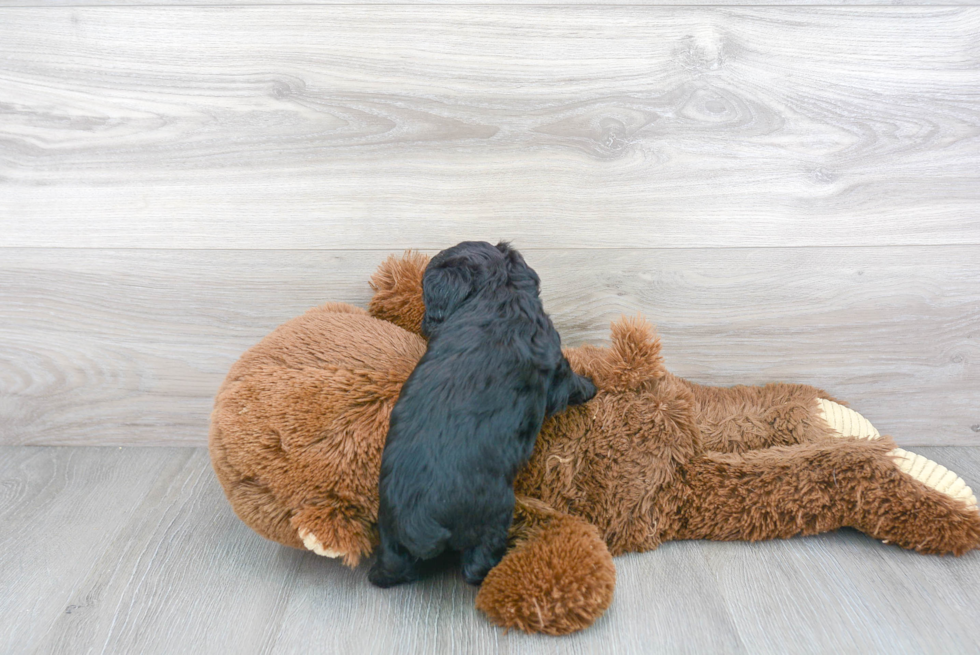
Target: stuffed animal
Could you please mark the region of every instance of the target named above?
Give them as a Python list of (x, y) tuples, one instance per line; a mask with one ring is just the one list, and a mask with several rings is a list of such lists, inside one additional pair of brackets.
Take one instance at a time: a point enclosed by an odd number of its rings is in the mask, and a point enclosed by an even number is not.
[[(476, 597), (477, 607), (499, 626), (558, 635), (586, 628), (611, 605), (615, 580), (612, 555), (653, 549), (665, 541), (682, 539), (757, 540), (816, 534), (848, 525), (882, 541), (924, 553), (963, 553), (980, 546), (980, 517), (975, 498), (963, 480), (940, 465), (896, 447), (861, 416), (818, 388), (795, 384), (723, 388), (702, 386), (677, 377), (665, 370), (654, 329), (641, 318), (626, 318), (612, 324), (611, 347), (584, 346), (565, 350), (574, 371), (593, 378), (599, 390), (594, 400), (545, 421), (531, 459), (514, 482), (518, 501), (506, 556), (487, 576)], [(386, 260), (372, 279), (370, 311), (343, 304), (326, 304), (280, 326), (236, 362), (218, 392), (208, 441), (214, 469), (237, 515), (262, 536), (356, 566), (376, 546), (379, 466), (389, 415), (402, 385), (426, 349), (419, 328), (424, 311), (420, 284), (428, 258), (412, 253)]]

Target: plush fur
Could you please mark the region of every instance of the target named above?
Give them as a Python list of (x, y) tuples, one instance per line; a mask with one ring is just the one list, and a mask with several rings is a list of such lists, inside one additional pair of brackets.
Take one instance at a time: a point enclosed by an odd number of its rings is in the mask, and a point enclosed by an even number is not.
[[(485, 578), (475, 603), (495, 624), (535, 632), (563, 634), (589, 626), (611, 603), (615, 578), (611, 554), (649, 550), (671, 539), (760, 540), (820, 532), (850, 525), (878, 539), (921, 552), (960, 554), (980, 546), (980, 512), (902, 473), (891, 454), (892, 442), (835, 436), (815, 406), (816, 398), (831, 398), (820, 390), (802, 385), (720, 388), (697, 385), (671, 375), (664, 367), (653, 327), (639, 318), (614, 323), (611, 347), (566, 349), (573, 370), (594, 380), (599, 392), (588, 404), (569, 409), (544, 422), (531, 458), (515, 479), (517, 509), (506, 556)], [(421, 335), (423, 256), (410, 255), (385, 261), (375, 276), (371, 313), (345, 305), (325, 305), (283, 325), (243, 356), (220, 389), (212, 418), (210, 449), (215, 470), (237, 514), (260, 534), (290, 546), (309, 548), (354, 565), (377, 544), (378, 475), (388, 419), (402, 384), (426, 349)]]
[(593, 398), (596, 387), (587, 379), (573, 373), (560, 348), (560, 339), (539, 300), (539, 278), (517, 251), (503, 243), (465, 242), (439, 253), (427, 266), (423, 279), (424, 316), (421, 326), (429, 347), (402, 388), (393, 410), (381, 461), (379, 526), (380, 546), (368, 579), (377, 586), (388, 587), (418, 578), (420, 560), (433, 559), (448, 548), (461, 552), (464, 579), (478, 585), (505, 554), (508, 530), (514, 513), (513, 477), (529, 457), (545, 417)]

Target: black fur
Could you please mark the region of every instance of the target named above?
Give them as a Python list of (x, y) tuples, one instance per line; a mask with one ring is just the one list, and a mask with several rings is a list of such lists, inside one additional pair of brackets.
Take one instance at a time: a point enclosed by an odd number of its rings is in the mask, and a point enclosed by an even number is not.
[(381, 544), (369, 577), (376, 586), (387, 587), (418, 578), (422, 561), (434, 558), (447, 549), (459, 551), (466, 581), (478, 585), (503, 556), (515, 502), (512, 483), (520, 466), (528, 460), (545, 416), (591, 399), (597, 390), (590, 380), (574, 373), (560, 350), (560, 339), (539, 300), (539, 278), (518, 252), (504, 243), (464, 242), (433, 257), (423, 276), (424, 317), (421, 330), (429, 340), (426, 352), (404, 386), (394, 408), (381, 463), (379, 525)]

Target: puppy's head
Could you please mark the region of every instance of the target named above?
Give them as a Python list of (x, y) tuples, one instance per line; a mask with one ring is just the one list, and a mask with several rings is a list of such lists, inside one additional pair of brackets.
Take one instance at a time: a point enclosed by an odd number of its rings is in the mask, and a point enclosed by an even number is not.
[(517, 290), (538, 293), (539, 278), (532, 269), (528, 267), (520, 253), (502, 241), (496, 247), (486, 242), (466, 241), (439, 253), (429, 262), (423, 277), (423, 298), (425, 310), (421, 328), (423, 336), (430, 336), (433, 329), (449, 317), (472, 296), (479, 292), (489, 292), (508, 284), (514, 286)]

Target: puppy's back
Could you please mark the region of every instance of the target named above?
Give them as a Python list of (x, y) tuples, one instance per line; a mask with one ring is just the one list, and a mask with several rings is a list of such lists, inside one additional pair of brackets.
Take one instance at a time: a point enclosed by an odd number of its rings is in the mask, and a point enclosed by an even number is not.
[(501, 504), (513, 506), (512, 483), (519, 467), (530, 455), (545, 412), (545, 377), (536, 368), (509, 358), (504, 363), (475, 350), (464, 357), (450, 357), (448, 362), (425, 356), (410, 377), (393, 412), (382, 466), (380, 486), (385, 513), (397, 526), (398, 539), (423, 560), (421, 541), (446, 540), (445, 528), (465, 542), (459, 533), (475, 532), (469, 522), (501, 511)]

